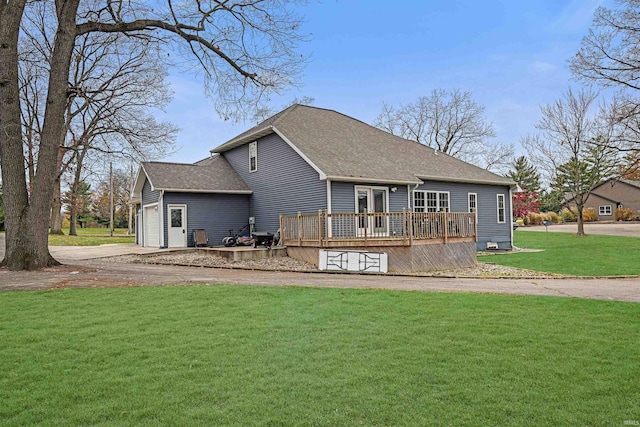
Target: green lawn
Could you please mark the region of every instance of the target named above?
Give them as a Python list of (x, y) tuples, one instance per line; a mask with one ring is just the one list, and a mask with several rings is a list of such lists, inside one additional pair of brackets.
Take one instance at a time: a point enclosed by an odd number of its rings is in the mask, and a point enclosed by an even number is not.
[(128, 243), (134, 243), (134, 237), (126, 235), (128, 229), (114, 229), (114, 234), (112, 238), (108, 228), (77, 228), (77, 236), (68, 236), (69, 229), (63, 229), (64, 235), (49, 235), (49, 246), (95, 246), (103, 244)]
[(640, 351), (640, 304), (563, 298), (330, 289), (205, 286), (187, 286), (2, 293), (0, 301), (0, 426), (46, 425), (395, 425), (616, 425), (640, 420)]
[(573, 275), (596, 276), (640, 275), (640, 238), (598, 235), (594, 234), (578, 237), (571, 233), (521, 231), (517, 229), (514, 233), (514, 243), (516, 247), (542, 249), (542, 252), (526, 252), (478, 257), (479, 262), (490, 262), (502, 265), (555, 273)]

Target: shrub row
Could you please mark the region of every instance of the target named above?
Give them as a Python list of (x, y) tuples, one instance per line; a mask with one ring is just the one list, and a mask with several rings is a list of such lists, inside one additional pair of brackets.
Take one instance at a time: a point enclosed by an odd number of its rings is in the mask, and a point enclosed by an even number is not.
[(631, 208), (626, 208), (622, 207), (615, 210), (614, 215), (614, 219), (617, 221), (632, 221), (636, 219), (636, 216), (634, 212)]
[[(558, 215), (554, 212), (536, 213), (530, 212), (527, 216), (523, 218), (524, 225), (541, 225), (545, 220), (549, 220), (556, 224), (562, 222), (577, 222), (577, 216), (567, 208), (563, 208)], [(614, 215), (614, 219), (617, 221), (632, 221), (636, 219), (636, 215), (632, 209), (623, 207), (615, 210)], [(584, 222), (592, 222), (597, 220), (597, 214), (595, 208), (586, 208), (583, 212), (583, 218)]]
[(524, 219), (524, 225), (542, 225), (543, 221), (548, 220), (552, 221), (552, 223), (557, 224), (560, 222), (560, 217), (557, 213), (553, 212), (549, 212), (539, 213), (530, 212)]

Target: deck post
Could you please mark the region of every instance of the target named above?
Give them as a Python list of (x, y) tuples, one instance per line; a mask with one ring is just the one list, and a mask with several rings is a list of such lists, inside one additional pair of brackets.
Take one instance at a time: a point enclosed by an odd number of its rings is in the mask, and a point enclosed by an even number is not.
[(405, 208), (404, 207), (402, 211), (403, 217), (403, 232), (402, 230), (403, 236), (403, 241), (406, 246), (407, 243), (407, 234), (408, 228), (407, 219), (407, 213)]
[(319, 209), (318, 212), (318, 226), (317, 224), (318, 230), (318, 238), (320, 247), (323, 247), (323, 222), (322, 217), (323, 213), (321, 209)]
[(446, 208), (443, 212), (443, 223), (444, 239), (444, 243), (447, 244), (448, 240), (448, 218), (447, 211)]
[(325, 211), (325, 244), (329, 245), (328, 244), (329, 239), (332, 237), (332, 233), (331, 229), (332, 225), (331, 224), (330, 214), (326, 209)]
[(298, 233), (298, 241), (299, 245), (297, 246), (302, 246), (302, 218), (301, 213), (299, 210), (297, 215)]
[(364, 208), (364, 245), (367, 246), (367, 236), (369, 225), (369, 221), (368, 210)]
[[(280, 239), (280, 243), (281, 241), (284, 246), (284, 231), (283, 220), (284, 222), (283, 215), (281, 214), (279, 214), (279, 223)], [(276, 244), (279, 242), (275, 242)]]
[(409, 245), (412, 246), (413, 244), (414, 231), (413, 226), (414, 222), (413, 215), (413, 211), (414, 210), (410, 209), (408, 210), (409, 216), (408, 228), (409, 240)]
[(474, 217), (475, 215), (474, 222), (474, 228), (473, 228), (476, 244), (478, 241), (478, 234), (477, 229), (478, 217), (477, 208), (474, 212)]

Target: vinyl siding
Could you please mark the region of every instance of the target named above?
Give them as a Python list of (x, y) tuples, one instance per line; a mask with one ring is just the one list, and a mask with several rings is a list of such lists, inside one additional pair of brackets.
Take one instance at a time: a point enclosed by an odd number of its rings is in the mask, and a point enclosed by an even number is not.
[[(448, 191), (450, 195), (450, 212), (468, 212), (468, 193), (477, 193), (478, 235), (477, 250), (486, 250), (486, 242), (498, 242), (501, 249), (507, 249), (512, 247), (511, 240), (511, 200), (509, 196), (509, 187), (489, 185), (446, 182), (428, 181), (418, 187), (417, 190), (430, 191)], [(503, 194), (505, 198), (505, 223), (498, 223), (497, 212), (497, 194)]]
[(249, 195), (219, 194), (189, 193), (181, 193), (165, 192), (163, 200), (164, 220), (163, 228), (165, 239), (165, 245), (168, 240), (168, 224), (167, 220), (168, 216), (167, 205), (187, 205), (187, 238), (189, 247), (194, 246), (193, 239), (193, 229), (205, 229), (208, 237), (210, 246), (216, 246), (221, 244), (222, 238), (229, 235), (229, 229), (236, 231), (246, 225), (249, 214)]
[[(355, 187), (365, 187), (369, 186), (376, 187), (384, 187), (388, 189), (389, 201), (389, 212), (402, 212), (403, 209), (407, 209), (407, 185), (394, 185), (370, 183), (356, 183), (333, 181), (331, 183), (331, 207), (332, 213), (354, 213), (356, 209), (355, 191)], [(396, 192), (390, 191), (393, 187), (397, 188)]]
[(257, 170), (249, 173), (249, 164), (248, 143), (222, 154), (253, 191), (249, 199), (249, 212), (244, 223), (248, 222), (248, 216), (254, 216), (256, 223), (256, 230), (275, 232), (279, 227), (279, 215), (295, 215), (299, 211), (304, 214), (316, 213), (320, 209), (326, 209), (327, 204), (326, 193), (326, 181), (321, 181), (317, 172), (284, 141), (277, 134), (272, 134), (258, 140), (257, 149)]
[(146, 178), (143, 186), (142, 195), (142, 205), (144, 206), (153, 203), (157, 203), (159, 199), (160, 195), (160, 191), (152, 191), (150, 181)]

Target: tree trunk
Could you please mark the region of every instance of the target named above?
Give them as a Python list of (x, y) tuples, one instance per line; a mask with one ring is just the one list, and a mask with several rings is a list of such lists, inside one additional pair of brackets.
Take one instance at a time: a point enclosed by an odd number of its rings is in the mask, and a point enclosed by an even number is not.
[(579, 236), (583, 236), (585, 235), (584, 230), (583, 207), (578, 207), (577, 223), (578, 229), (576, 235)]
[(77, 236), (77, 230), (76, 226), (77, 220), (77, 214), (75, 209), (73, 209), (70, 214), (70, 224), (69, 235), (72, 236)]
[(63, 235), (62, 227), (63, 217), (61, 210), (62, 209), (61, 192), (61, 179), (63, 172), (63, 161), (65, 152), (62, 148), (58, 148), (57, 169), (58, 172), (54, 181), (52, 208), (51, 209), (50, 234)]
[(88, 149), (88, 145), (83, 145), (83, 149), (76, 153), (76, 167), (70, 193), (71, 200), (69, 208), (70, 214), (70, 228), (69, 235), (77, 236), (77, 219), (78, 217), (77, 194), (81, 178), (81, 174), (83, 165), (83, 161)]
[(26, 182), (21, 133), (21, 126), (18, 81), (18, 53), (17, 48), (20, 23), (25, 5), (25, 0), (12, 1), (7, 3), (3, 0), (0, 4), (0, 106), (0, 156), (3, 186), (5, 214), (6, 246), (5, 258), (1, 263), (11, 266), (23, 260), (28, 263), (32, 259), (38, 256), (33, 239), (29, 232), (27, 215), (29, 204)]
[(18, 65), (17, 46), (21, 20), (26, 0), (1, 1), (0, 3), (0, 106), (0, 157), (5, 198), (6, 248), (4, 263), (12, 270), (31, 270), (59, 264), (50, 254), (48, 248), (48, 230), (59, 143), (64, 133), (64, 114), (67, 98), (69, 67), (75, 39), (75, 20), (79, 0), (56, 0), (58, 27), (54, 42), (44, 123), (38, 157), (38, 163), (30, 197), (27, 192), (22, 142), (18, 82)]
[(63, 235), (62, 226), (63, 217), (61, 211), (62, 207), (61, 196), (61, 182), (60, 178), (56, 178), (54, 182), (54, 189), (52, 207), (51, 213), (50, 230), (50, 234)]

